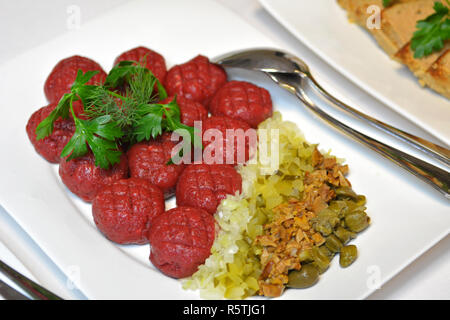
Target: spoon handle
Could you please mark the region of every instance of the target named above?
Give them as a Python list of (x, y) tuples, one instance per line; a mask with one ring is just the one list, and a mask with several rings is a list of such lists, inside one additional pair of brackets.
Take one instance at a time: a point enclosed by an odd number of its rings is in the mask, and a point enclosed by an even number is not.
[(31, 296), (33, 300), (61, 300), (61, 298), (33, 281), (12, 268), (2, 261), (0, 259), (0, 272), (10, 278), (13, 282), (19, 286), (27, 293)]
[(370, 125), (379, 129), (407, 143), (448, 166), (450, 166), (450, 150), (424, 139), (408, 133), (367, 115), (355, 109), (339, 100), (330, 94), (323, 88), (319, 84), (310, 73), (307, 76), (322, 97), (331, 102), (334, 106), (362, 120)]
[[(315, 103), (311, 99), (307, 92), (309, 84), (304, 84), (304, 81), (308, 81), (297, 74), (282, 73), (274, 72), (266, 72), (269, 77), (285, 89), (296, 95), (310, 110), (334, 127), (354, 138), (360, 142), (406, 170), (430, 185), (450, 200), (449, 185), (450, 187), (450, 173), (442, 169), (422, 160), (412, 156), (376, 140), (348, 126), (334, 118), (324, 111)], [(326, 102), (331, 103), (328, 99)]]

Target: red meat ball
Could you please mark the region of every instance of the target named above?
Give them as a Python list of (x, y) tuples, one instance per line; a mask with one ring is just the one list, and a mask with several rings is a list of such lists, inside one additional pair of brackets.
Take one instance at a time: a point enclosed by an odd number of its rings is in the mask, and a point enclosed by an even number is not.
[(147, 233), (155, 218), (164, 213), (165, 209), (164, 197), (161, 190), (146, 180), (137, 178), (130, 178), (116, 181), (111, 185), (105, 187), (99, 191), (92, 204), (92, 210), (94, 221), (99, 230), (110, 240), (120, 244), (144, 244), (148, 242)]
[(199, 265), (203, 264), (210, 255), (211, 248), (215, 238), (215, 221), (213, 217), (205, 211), (201, 209), (188, 207), (176, 207), (159, 216), (154, 222), (150, 228), (148, 236), (151, 246), (150, 260), (157, 269), (169, 276), (175, 278), (182, 278), (190, 276), (197, 271)]
[(44, 86), (44, 91), (47, 98), (50, 103), (59, 101), (64, 94), (70, 91), (72, 85), (76, 78), (77, 73), (80, 68), (83, 72), (90, 71), (100, 71), (86, 84), (94, 84), (103, 83), (106, 77), (106, 74), (98, 63), (88, 58), (75, 55), (60, 61), (53, 69), (47, 79)]
[(233, 165), (242, 164), (248, 161), (253, 154), (256, 148), (257, 135), (256, 130), (251, 128), (247, 123), (241, 120), (220, 116), (213, 116), (203, 121), (202, 128), (202, 142), (204, 147), (203, 156), (203, 161), (209, 164), (213, 163), (220, 164), (220, 163)]
[(209, 101), (215, 93), (227, 80), (227, 76), (223, 68), (217, 65), (210, 63), (207, 57), (199, 55), (193, 59), (183, 64), (177, 65), (170, 69), (167, 74), (165, 83), (165, 87), (169, 95), (175, 95), (184, 97), (207, 105)]
[[(201, 121), (205, 120), (208, 116), (208, 112), (206, 108), (200, 103), (192, 100), (187, 99), (181, 96), (177, 96), (176, 99), (178, 105), (180, 109), (180, 119), (183, 124), (193, 127), (195, 121)], [(172, 101), (174, 98), (173, 96), (161, 101), (162, 104), (166, 104)]]
[(229, 194), (233, 195), (237, 192), (241, 192), (242, 188), (242, 179), (240, 175), (232, 166), (226, 165), (216, 165), (194, 164), (186, 167), (178, 182), (176, 190), (176, 195), (177, 205), (182, 206), (188, 206), (200, 208), (205, 210), (211, 214), (215, 213), (217, 208), (221, 201)]
[(167, 198), (172, 195), (179, 177), (185, 167), (183, 163), (177, 164), (167, 164), (172, 157), (172, 151), (179, 142), (171, 141), (171, 133), (164, 133), (163, 135), (153, 140), (140, 142), (132, 146), (127, 153), (131, 177), (134, 177), (146, 179), (161, 189)]
[(94, 199), (98, 192), (106, 186), (111, 184), (115, 181), (127, 178), (128, 176), (128, 170), (127, 157), (123, 153), (120, 159), (120, 162), (108, 169), (105, 169), (95, 166), (95, 159), (93, 153), (89, 153), (84, 156), (67, 161), (65, 159), (61, 159), (59, 170), (59, 174), (63, 182), (71, 192), (75, 194), (85, 201), (90, 202)]
[(145, 47), (139, 46), (141, 47), (134, 48), (121, 54), (115, 59), (114, 64), (115, 65), (122, 61), (134, 61), (141, 62), (142, 66), (145, 60), (145, 67), (149, 69), (162, 84), (165, 79), (167, 71), (164, 57), (160, 54), (152, 50)]
[(57, 102), (44, 107), (42, 107), (32, 114), (26, 126), (26, 130), (29, 138), (35, 149), (43, 158), (52, 163), (59, 163), (61, 159), (60, 156), (61, 152), (73, 135), (75, 131), (75, 125), (73, 120), (69, 118), (65, 119), (60, 118), (55, 121), (53, 127), (53, 132), (47, 137), (37, 141), (36, 134), (36, 127), (56, 108)]
[(217, 116), (224, 116), (245, 121), (255, 129), (260, 123), (272, 115), (272, 102), (270, 94), (266, 89), (257, 86), (251, 83), (243, 81), (230, 81), (220, 88), (216, 93), (210, 103), (209, 108), (212, 115)]

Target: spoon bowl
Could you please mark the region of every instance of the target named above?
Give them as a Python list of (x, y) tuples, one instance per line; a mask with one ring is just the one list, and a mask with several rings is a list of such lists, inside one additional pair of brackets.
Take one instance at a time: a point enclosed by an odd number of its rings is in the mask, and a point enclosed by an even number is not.
[(249, 50), (241, 50), (232, 52), (218, 57), (212, 61), (225, 67), (241, 68), (256, 71), (267, 72), (295, 73), (301, 75), (305, 75), (309, 74), (309, 67), (301, 59), (291, 54), (275, 49), (253, 49)]

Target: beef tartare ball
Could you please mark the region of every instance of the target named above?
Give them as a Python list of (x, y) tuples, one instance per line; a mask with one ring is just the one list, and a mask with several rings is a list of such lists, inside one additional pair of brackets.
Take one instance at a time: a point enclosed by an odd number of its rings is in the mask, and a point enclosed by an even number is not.
[(215, 213), (220, 201), (224, 199), (229, 194), (233, 195), (237, 192), (241, 192), (242, 188), (242, 179), (239, 173), (230, 165), (219, 165), (193, 164), (186, 167), (178, 182), (176, 190), (176, 195), (177, 205), (182, 206), (190, 206), (204, 209), (211, 214)]
[[(183, 124), (193, 127), (195, 121), (201, 121), (205, 120), (208, 116), (208, 112), (206, 108), (200, 103), (192, 100), (187, 99), (181, 96), (176, 96), (176, 100), (180, 110), (180, 119)], [(171, 102), (174, 98), (174, 96), (165, 99), (160, 103), (165, 104)]]
[(35, 149), (43, 158), (52, 163), (59, 163), (61, 159), (60, 156), (61, 152), (73, 135), (75, 131), (75, 125), (73, 120), (69, 118), (64, 119), (60, 118), (55, 121), (53, 125), (53, 132), (46, 138), (39, 140), (36, 139), (36, 128), (56, 107), (57, 103), (54, 103), (41, 108), (32, 114), (26, 126), (26, 130), (29, 138)]
[(168, 71), (165, 82), (165, 87), (169, 95), (173, 95), (182, 96), (189, 99), (197, 101), (206, 105), (215, 93), (227, 80), (227, 76), (223, 68), (217, 65), (210, 63), (207, 57), (200, 55), (185, 63), (174, 66)]
[(139, 46), (141, 47), (134, 48), (125, 52), (120, 55), (115, 59), (114, 64), (115, 65), (122, 61), (131, 61), (144, 62), (145, 58), (145, 67), (150, 70), (161, 83), (163, 83), (165, 79), (167, 71), (164, 57), (160, 54), (152, 50), (145, 47)]
[(213, 97), (209, 105), (209, 110), (213, 116), (224, 116), (245, 121), (255, 129), (260, 123), (272, 115), (272, 102), (270, 94), (266, 89), (257, 86), (251, 83), (243, 81), (230, 81), (220, 88)]
[(183, 163), (177, 164), (167, 164), (172, 157), (172, 150), (179, 143), (175, 141), (171, 141), (171, 133), (167, 132), (153, 140), (140, 142), (134, 145), (129, 149), (127, 154), (131, 177), (141, 178), (146, 179), (161, 189), (166, 197), (173, 195), (177, 181), (185, 166)]
[(247, 123), (241, 120), (220, 116), (213, 116), (203, 121), (202, 126), (202, 142), (204, 147), (203, 156), (203, 161), (209, 164), (213, 163), (220, 164), (220, 163), (233, 165), (246, 163), (256, 150), (257, 134), (256, 130), (251, 128)]
[(210, 251), (215, 238), (215, 221), (213, 217), (205, 211), (201, 209), (188, 207), (176, 207), (166, 212), (155, 219), (149, 230), (148, 236), (151, 246), (150, 260), (157, 269), (169, 276), (175, 278), (183, 278), (192, 275), (205, 260), (210, 256)]
[(98, 63), (88, 58), (76, 55), (62, 60), (56, 64), (45, 82), (44, 89), (45, 94), (49, 102), (57, 102), (65, 93), (69, 92), (74, 81), (75, 81), (78, 70), (80, 69), (84, 72), (89, 71), (100, 71), (86, 84), (94, 84), (103, 83), (106, 77), (106, 74)]
[(108, 169), (105, 169), (95, 166), (95, 159), (93, 153), (89, 153), (84, 156), (67, 161), (65, 159), (61, 159), (59, 170), (59, 174), (63, 182), (71, 192), (75, 194), (85, 201), (90, 202), (94, 199), (98, 192), (106, 186), (111, 184), (115, 181), (127, 178), (128, 176), (128, 169), (127, 158), (125, 154), (121, 155), (120, 162)]
[(112, 184), (105, 187), (98, 192), (92, 203), (92, 210), (94, 221), (99, 230), (110, 240), (120, 244), (144, 244), (148, 242), (147, 233), (155, 218), (165, 212), (165, 205), (163, 193), (160, 189), (144, 179), (134, 178), (129, 178), (116, 181)]

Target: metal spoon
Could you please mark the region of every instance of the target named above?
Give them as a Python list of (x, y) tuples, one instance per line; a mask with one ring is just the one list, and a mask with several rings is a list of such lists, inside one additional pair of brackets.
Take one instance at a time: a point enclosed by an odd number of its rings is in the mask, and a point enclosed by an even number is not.
[(309, 85), (313, 85), (315, 93), (319, 95), (329, 103), (336, 107), (397, 138), (407, 143), (450, 167), (450, 150), (424, 139), (403, 131), (381, 121), (367, 115), (351, 107), (337, 99), (320, 86), (310, 73), (309, 68), (302, 60), (288, 53), (272, 49), (252, 49), (250, 50), (236, 51), (216, 58), (215, 62), (225, 67), (233, 67), (265, 72), (288, 73), (292, 73), (304, 79), (309, 79)]
[(450, 165), (450, 151), (423, 139), (411, 135), (366, 115), (346, 105), (330, 95), (316, 82), (310, 73), (307, 65), (299, 59), (289, 54), (280, 51), (267, 49), (256, 49), (235, 52), (216, 58), (215, 62), (223, 66), (247, 69), (264, 72), (275, 82), (285, 89), (297, 96), (308, 108), (332, 126), (349, 135), (357, 140), (427, 183), (444, 195), (448, 199), (450, 199), (449, 189), (450, 183), (450, 173), (429, 163), (414, 157), (374, 139), (358, 131), (351, 128), (337, 120), (321, 109), (319, 105), (323, 103), (341, 109), (406, 142), (434, 157), (447, 165)]

